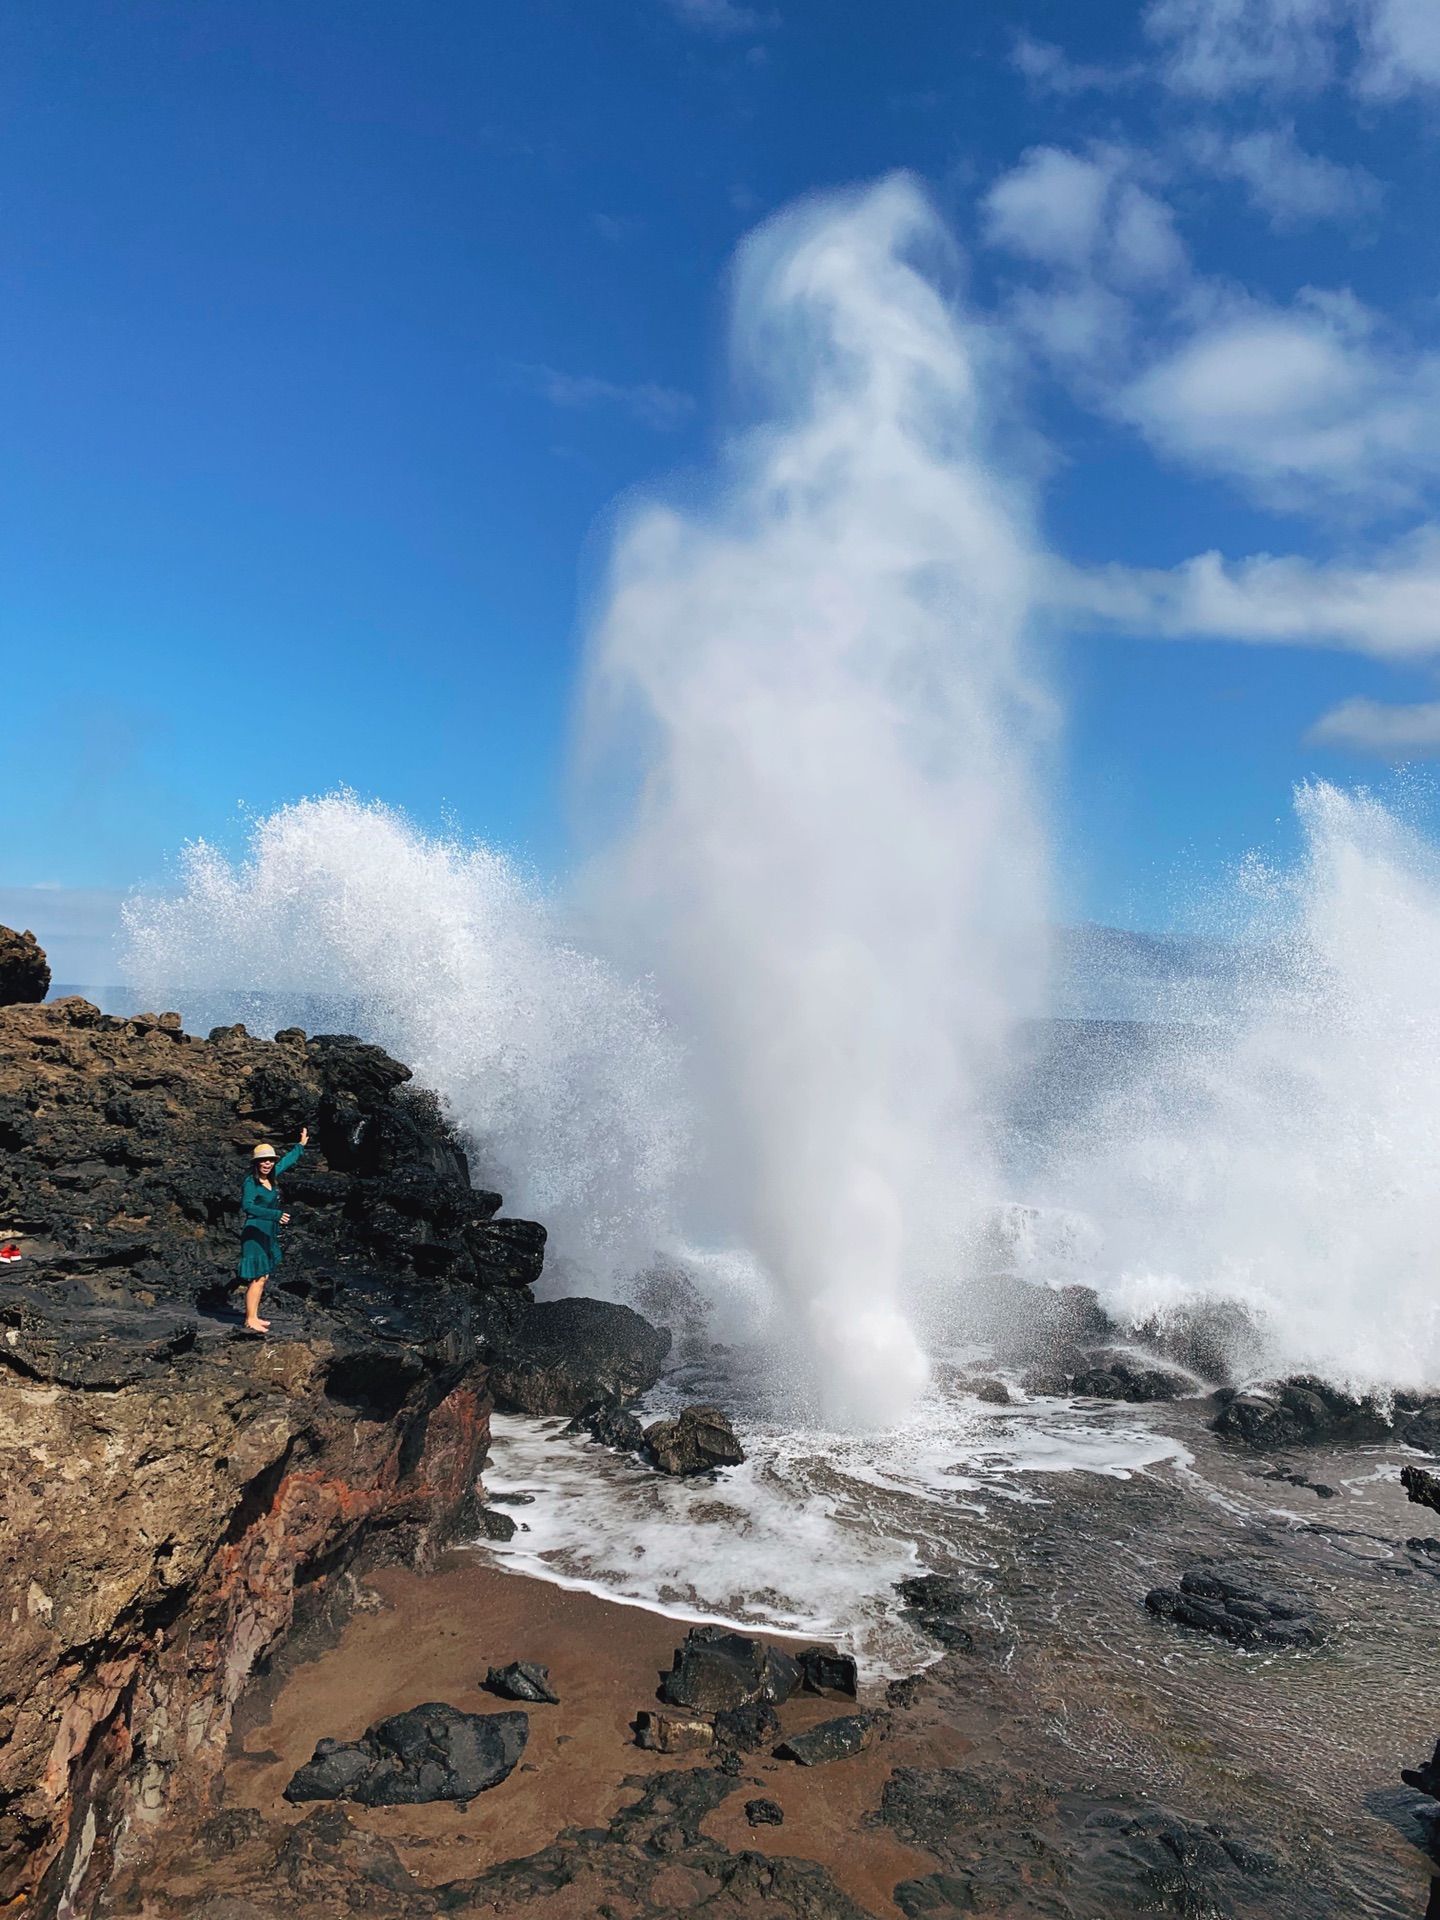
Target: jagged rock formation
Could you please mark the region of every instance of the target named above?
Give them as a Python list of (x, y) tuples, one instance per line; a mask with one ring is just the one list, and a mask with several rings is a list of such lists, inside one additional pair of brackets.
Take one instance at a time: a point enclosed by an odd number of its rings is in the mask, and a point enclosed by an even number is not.
[(659, 1470), (673, 1476), (684, 1476), (711, 1471), (720, 1467), (744, 1464), (745, 1456), (728, 1417), (713, 1406), (694, 1405), (683, 1408), (677, 1418), (660, 1420), (644, 1429), (644, 1443)]
[(1326, 1635), (1313, 1610), (1299, 1594), (1275, 1587), (1261, 1570), (1251, 1565), (1208, 1565), (1186, 1571), (1177, 1588), (1159, 1587), (1146, 1594), (1145, 1605), (1150, 1612), (1190, 1628), (1241, 1644), (1307, 1647), (1321, 1644)]
[(0, 925), (0, 1005), (42, 1002), (50, 989), (51, 973), (47, 960), (33, 933), (27, 930), (22, 933)]
[(1216, 1396), (1221, 1406), (1212, 1427), (1220, 1436), (1260, 1450), (1310, 1444), (1352, 1445), (1379, 1442), (1402, 1442), (1428, 1452), (1440, 1452), (1440, 1396), (1398, 1393), (1385, 1405), (1372, 1398), (1358, 1398), (1314, 1376), (1297, 1376), (1247, 1386), (1240, 1392), (1224, 1390)]
[(541, 1303), (527, 1316), (498, 1362), (492, 1385), (499, 1407), (536, 1414), (587, 1415), (604, 1408), (618, 1408), (655, 1384), (671, 1345), (671, 1332), (656, 1327), (627, 1306), (583, 1296)]
[(318, 1743), (311, 1760), (296, 1771), (284, 1794), (289, 1802), (348, 1799), (366, 1806), (415, 1805), (445, 1799), (464, 1803), (506, 1779), (520, 1760), (528, 1741), (529, 1719), (523, 1712), (472, 1715), (442, 1702), (430, 1702), (381, 1720), (354, 1743), (325, 1738)]
[[(279, 1648), (292, 1625), (343, 1610), (355, 1568), (392, 1558), (417, 1563), (477, 1527), (476, 1488), (489, 1437), (488, 1361), (524, 1316), (543, 1257), (543, 1228), (497, 1217), (499, 1197), (472, 1189), (463, 1149), (432, 1096), (410, 1089), (408, 1069), (356, 1039), (288, 1032), (267, 1043), (233, 1027), (196, 1040), (173, 1014), (116, 1020), (75, 999), (0, 1008), (0, 1237), (18, 1240), (23, 1257), (0, 1278), (0, 1831), (0, 1902), (83, 1915), (144, 1853), (167, 1814), (202, 1820), (246, 1677)], [(228, 1295), (238, 1244), (238, 1198), (251, 1146), (266, 1136), (290, 1143), (307, 1124), (315, 1146), (282, 1185), (291, 1213), (284, 1264), (266, 1296), (272, 1338), (244, 1337)]]

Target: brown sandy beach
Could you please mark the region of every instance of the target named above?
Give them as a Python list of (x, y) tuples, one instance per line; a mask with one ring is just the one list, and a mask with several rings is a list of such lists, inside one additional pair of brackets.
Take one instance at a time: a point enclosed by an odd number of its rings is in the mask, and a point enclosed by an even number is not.
[[(524, 1658), (548, 1665), (560, 1706), (529, 1706), (531, 1736), (521, 1768), (462, 1812), (450, 1803), (384, 1808), (346, 1807), (351, 1819), (388, 1840), (420, 1883), (432, 1886), (538, 1850), (565, 1827), (599, 1827), (634, 1797), (626, 1778), (696, 1765), (697, 1755), (666, 1756), (636, 1748), (631, 1724), (638, 1710), (655, 1705), (658, 1682), (686, 1628), (671, 1618), (496, 1570), (478, 1553), (458, 1550), (428, 1577), (387, 1569), (371, 1581), (378, 1604), (353, 1616), (336, 1645), (293, 1673), (239, 1735), (225, 1782), (226, 1805), (255, 1807), (268, 1818), (298, 1821), (309, 1809), (286, 1804), (282, 1790), (322, 1734), (350, 1740), (375, 1721), (425, 1700), (440, 1700), (471, 1712), (512, 1708), (481, 1688), (487, 1666)], [(807, 1769), (757, 1753), (746, 1757), (741, 1787), (705, 1821), (705, 1831), (726, 1845), (818, 1861), (859, 1905), (888, 1920), (899, 1915), (890, 1895), (897, 1882), (934, 1869), (929, 1856), (901, 1845), (887, 1828), (866, 1822), (894, 1765), (953, 1766), (969, 1744), (952, 1729), (909, 1715), (868, 1752), (824, 1768)], [(850, 1709), (841, 1699), (798, 1696), (780, 1710), (786, 1734)], [(784, 1827), (750, 1830), (743, 1803), (761, 1793), (784, 1808)], [(862, 1705), (884, 1707), (883, 1687), (862, 1696)]]

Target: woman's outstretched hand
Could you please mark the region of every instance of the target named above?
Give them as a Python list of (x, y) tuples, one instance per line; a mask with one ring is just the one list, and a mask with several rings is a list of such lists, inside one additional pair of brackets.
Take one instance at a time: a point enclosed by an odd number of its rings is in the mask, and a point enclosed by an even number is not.
[(309, 1138), (308, 1127), (301, 1127), (299, 1137), (299, 1144), (303, 1147), (307, 1146)]

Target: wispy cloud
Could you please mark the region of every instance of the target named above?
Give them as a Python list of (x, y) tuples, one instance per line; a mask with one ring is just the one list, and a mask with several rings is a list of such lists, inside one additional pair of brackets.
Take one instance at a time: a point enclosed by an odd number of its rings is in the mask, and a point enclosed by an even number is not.
[(1172, 569), (1141, 569), (1115, 565), (1098, 569), (1056, 567), (1049, 595), (1057, 608), (1114, 627), (1163, 639), (1221, 639), (1263, 644), (1337, 647), (1397, 661), (1440, 656), (1440, 527), (1428, 525), (1367, 564), (1317, 563), (1295, 556), (1259, 555), (1231, 564), (1216, 552), (1201, 554)]
[(544, 365), (526, 365), (517, 369), (524, 381), (555, 407), (581, 411), (610, 406), (619, 407), (647, 426), (660, 431), (671, 431), (679, 427), (694, 412), (695, 400), (687, 393), (651, 382), (623, 385), (596, 376), (567, 374)]
[(1383, 196), (1382, 184), (1363, 168), (1343, 165), (1304, 151), (1297, 143), (1292, 125), (1263, 129), (1233, 137), (1208, 128), (1196, 134), (1190, 151), (1200, 166), (1220, 177), (1242, 181), (1251, 203), (1281, 231), (1324, 220), (1356, 220), (1379, 211)]
[(780, 16), (773, 11), (762, 12), (733, 0), (664, 0), (668, 9), (681, 23), (695, 30), (724, 38), (771, 31), (780, 26)]
[(1395, 762), (1440, 756), (1440, 701), (1405, 705), (1387, 705), (1360, 696), (1343, 702), (1322, 716), (1305, 736), (1306, 744), (1340, 747)]
[(1143, 75), (1145, 70), (1139, 63), (1116, 67), (1073, 62), (1058, 45), (1036, 40), (1022, 32), (1016, 36), (1012, 51), (1012, 63), (1036, 92), (1073, 95), (1089, 91), (1109, 92), (1125, 87)]

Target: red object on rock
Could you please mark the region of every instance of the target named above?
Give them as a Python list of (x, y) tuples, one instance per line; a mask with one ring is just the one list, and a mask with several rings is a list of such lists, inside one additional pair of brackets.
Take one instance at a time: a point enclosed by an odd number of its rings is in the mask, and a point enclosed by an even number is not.
[(8, 1264), (18, 1262), (23, 1257), (18, 1246), (13, 1243), (7, 1243), (0, 1247), (0, 1262)]

